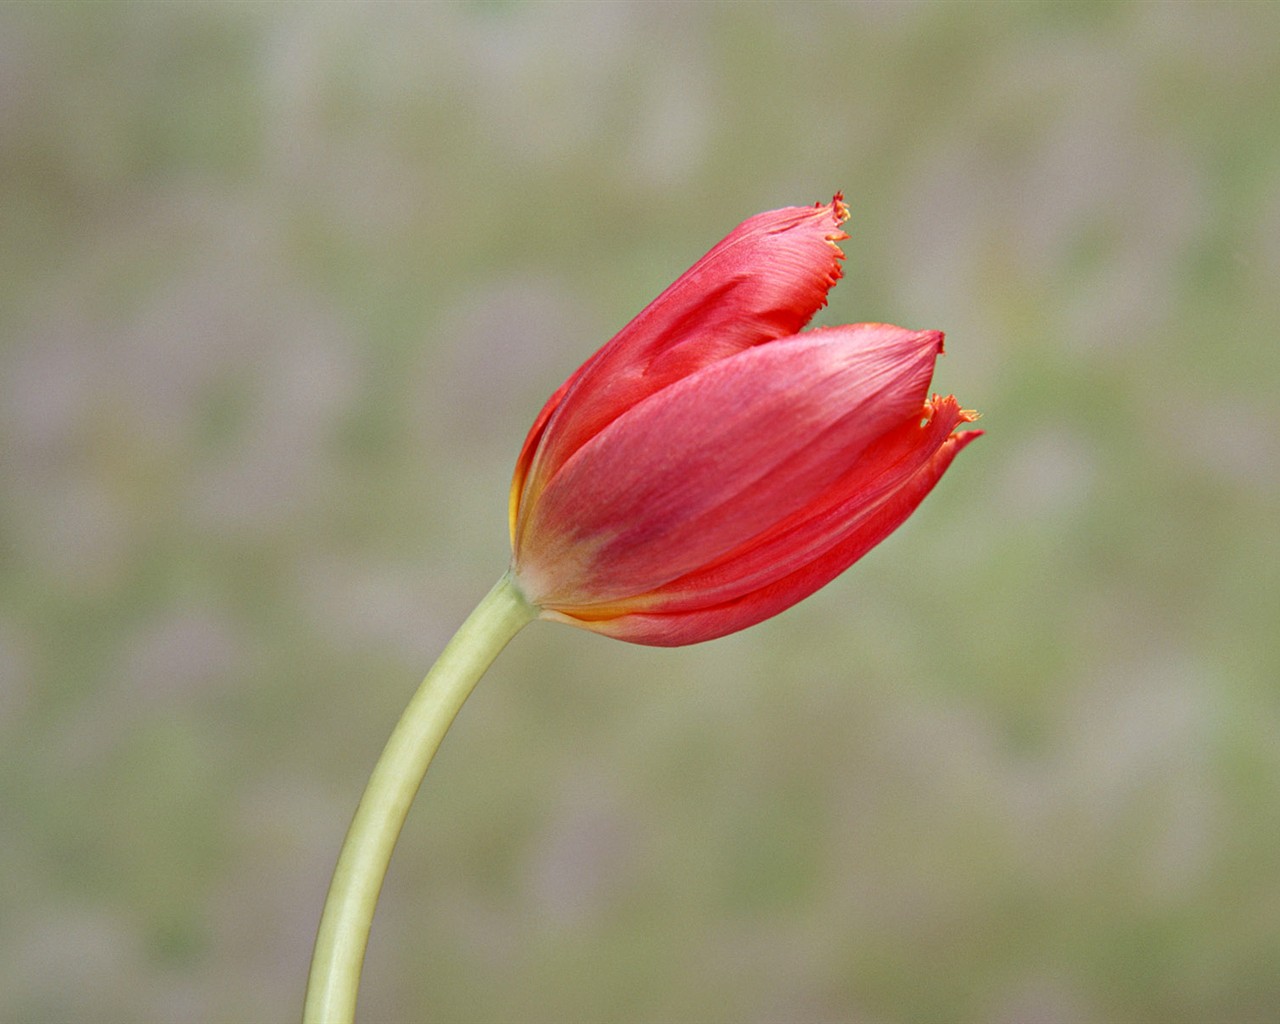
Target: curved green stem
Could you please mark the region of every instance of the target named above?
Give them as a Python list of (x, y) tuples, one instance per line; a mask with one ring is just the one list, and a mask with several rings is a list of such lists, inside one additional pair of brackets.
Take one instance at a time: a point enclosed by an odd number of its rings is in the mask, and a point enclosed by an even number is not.
[(311, 967), (303, 1016), (304, 1024), (346, 1024), (353, 1021), (360, 974), (376, 904), (391, 855), (410, 806), (431, 761), (453, 719), (485, 671), (510, 639), (537, 614), (507, 574), (503, 576), (457, 631), (423, 681), (393, 731), (372, 774), (345, 839), (322, 914)]

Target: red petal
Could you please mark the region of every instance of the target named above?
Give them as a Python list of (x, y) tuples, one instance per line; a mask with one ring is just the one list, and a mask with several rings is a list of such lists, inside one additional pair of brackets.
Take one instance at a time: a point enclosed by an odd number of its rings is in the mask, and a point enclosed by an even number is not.
[[(935, 485), (959, 451), (981, 434), (980, 430), (951, 435), (953, 427), (972, 418), (950, 397), (935, 403), (932, 419), (922, 430), (917, 422), (905, 425), (867, 454), (869, 490), (850, 497), (845, 504), (827, 504), (816, 511), (811, 521), (792, 522), (770, 533), (753, 553), (737, 552), (718, 567), (680, 581), (644, 602), (654, 611), (583, 609), (580, 614), (552, 610), (543, 615), (630, 642), (660, 646), (674, 646), (704, 641), (747, 628), (790, 607), (830, 582), (903, 523)], [(801, 561), (796, 568), (757, 576), (758, 587), (717, 603), (716, 598), (739, 588), (735, 586), (717, 590), (716, 574), (727, 575), (740, 585), (789, 544), (796, 545), (788, 562)], [(798, 555), (826, 528), (830, 544), (807, 564)], [(858, 502), (871, 493), (879, 494), (871, 503), (858, 507)], [(909, 430), (923, 436), (914, 444), (909, 441)], [(838, 516), (851, 511), (850, 519), (841, 526)]]
[(820, 329), (720, 361), (650, 397), (618, 419), (580, 449), (548, 483), (517, 534), (515, 566), (531, 600), (570, 613), (647, 595), (686, 575), (705, 568), (819, 501), (873, 443), (908, 417), (918, 419), (942, 335), (882, 325), (857, 325)]
[(741, 224), (699, 260), (590, 359), (554, 393), (535, 420), (516, 465), (511, 494), (511, 537), (517, 536), (520, 511), (535, 501), (543, 483), (580, 447), (620, 415), (650, 395), (712, 363), (759, 344), (796, 334), (826, 302), (827, 292), (839, 278), (842, 253), (836, 243), (847, 236), (839, 228), (848, 212), (839, 194), (828, 205), (786, 208), (759, 214)]
[[(821, 559), (827, 560), (834, 549), (855, 556), (836, 572), (842, 571), (881, 538), (877, 538), (855, 553), (841, 545), (854, 534), (865, 538), (864, 523), (874, 517), (885, 503), (898, 500), (904, 487), (933, 461), (953, 438), (954, 429), (974, 416), (960, 409), (953, 396), (943, 399), (936, 398), (925, 407), (924, 419), (918, 413), (873, 443), (824, 495), (807, 507), (706, 566), (653, 592), (644, 599), (644, 606), (665, 612), (704, 608), (740, 598)], [(967, 444), (978, 432), (963, 434)]]

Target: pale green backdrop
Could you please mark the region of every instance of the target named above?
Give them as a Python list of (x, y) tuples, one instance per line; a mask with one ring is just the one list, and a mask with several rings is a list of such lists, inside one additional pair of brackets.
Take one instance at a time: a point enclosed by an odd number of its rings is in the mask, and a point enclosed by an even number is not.
[(886, 320), (949, 333), (936, 385), (982, 411), (988, 436), (965, 452), (915, 518), (850, 573), (790, 613), (741, 635), (683, 651), (646, 650), (539, 623), (517, 638), (466, 708), (409, 820), (376, 921), (361, 1007), (368, 1022), (1260, 1022), (1280, 1019), (1280, 42), (1280, 6), (1242, 3), (5, 4), (0, 23), (0, 1017), (14, 1021), (291, 1021), (298, 1013), (314, 926), (341, 835), (392, 721), (450, 632), (506, 566), (506, 482), (529, 421), (562, 378), (713, 242), (753, 211), (848, 196), (847, 274), (821, 320)]

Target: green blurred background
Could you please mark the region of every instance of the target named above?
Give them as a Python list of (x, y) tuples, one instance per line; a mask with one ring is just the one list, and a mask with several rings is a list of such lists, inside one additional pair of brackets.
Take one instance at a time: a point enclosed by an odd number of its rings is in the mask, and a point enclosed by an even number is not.
[(366, 1021), (1273, 1021), (1280, 1018), (1280, 287), (1280, 7), (1257, 4), (9, 4), (0, 12), (0, 1015), (12, 1021), (284, 1021), (297, 1017), (318, 910), (349, 817), (394, 718), (454, 627), (506, 566), (506, 483), (525, 430), (549, 391), (691, 261), (751, 212), (848, 195), (847, 274), (820, 321), (882, 320), (949, 332), (935, 385), (983, 411), (986, 430), (902, 531), (809, 602), (747, 633), (683, 651), (646, 650), (539, 623), (516, 639), (464, 710), (409, 820), (375, 922), (361, 1003)]

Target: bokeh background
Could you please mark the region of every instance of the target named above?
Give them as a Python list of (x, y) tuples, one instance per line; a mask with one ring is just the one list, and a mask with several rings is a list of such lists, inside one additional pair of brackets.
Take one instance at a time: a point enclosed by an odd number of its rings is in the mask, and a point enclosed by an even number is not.
[(0, 23), (0, 1015), (15, 1021), (286, 1021), (298, 1015), (315, 923), (339, 843), (372, 764), (400, 709), (455, 626), (506, 566), (506, 483), (524, 431), (549, 391), (690, 262), (751, 212), (847, 194), (853, 213), (845, 277), (819, 321), (882, 320), (949, 332), (936, 384), (983, 411), (986, 430), (902, 531), (815, 598), (751, 632), (681, 651), (647, 650), (540, 623), (516, 638), (462, 713), (409, 820), (384, 892), (365, 973), (361, 1016), (368, 1021), (1272, 1021), (1280, 1017), (1280, 345), (1280, 8), (1270, 3), (872, 4), (5, 4)]

